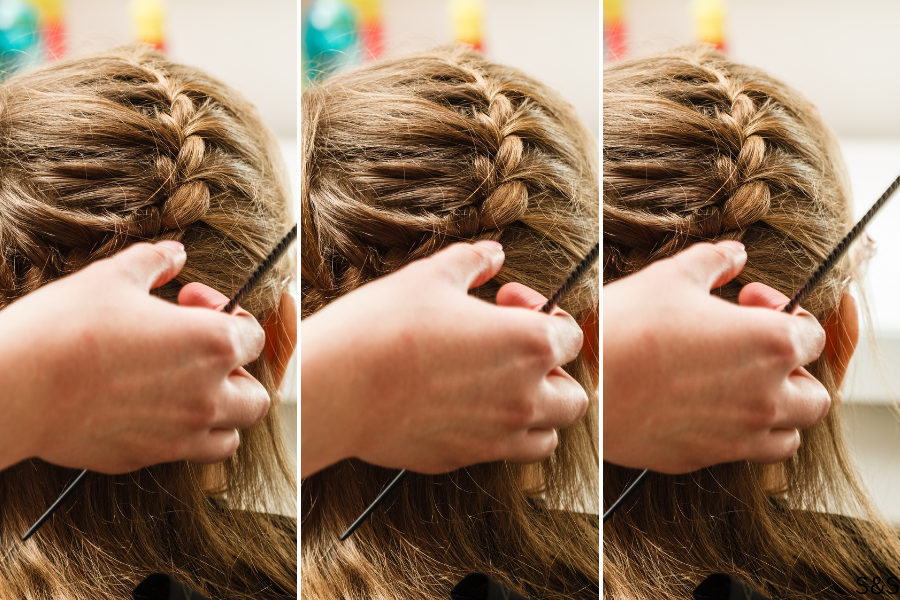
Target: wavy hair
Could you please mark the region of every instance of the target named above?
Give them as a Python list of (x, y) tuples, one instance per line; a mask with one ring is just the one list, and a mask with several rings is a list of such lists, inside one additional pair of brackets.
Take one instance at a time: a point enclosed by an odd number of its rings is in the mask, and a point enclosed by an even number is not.
[[(849, 229), (851, 216), (849, 189), (838, 144), (812, 105), (793, 89), (755, 68), (739, 64), (706, 47), (691, 47), (613, 64), (604, 70), (603, 150), (604, 283), (615, 281), (697, 242), (736, 239), (745, 245), (749, 259), (739, 277), (716, 292), (735, 302), (742, 285), (757, 280), (791, 297)], [(831, 366), (824, 354), (807, 368), (829, 390), (833, 408), (823, 422), (802, 432), (799, 453), (776, 468), (745, 462), (719, 465), (684, 475), (653, 474), (604, 527), (604, 596), (617, 599), (690, 598), (692, 589), (712, 571), (725, 571), (767, 595), (784, 599), (845, 598), (857, 591), (856, 577), (883, 574), (900, 563), (900, 545), (860, 484), (841, 430), (837, 391)], [(837, 309), (849, 264), (845, 259), (803, 303), (822, 323)], [(610, 506), (638, 472), (604, 463), (604, 506)]]
[[(232, 90), (203, 73), (144, 48), (127, 48), (65, 61), (8, 80), (0, 86), (0, 308), (47, 283), (140, 241), (180, 240), (189, 259), (178, 277), (155, 292), (173, 302), (184, 283), (198, 281), (231, 295), (282, 236), (290, 223), (289, 194), (277, 145), (253, 107)], [(296, 597), (296, 544), (291, 522), (257, 512), (265, 507), (295, 513), (293, 465), (283, 446), (277, 412), (272, 410), (262, 422), (243, 432), (239, 451), (217, 468), (177, 461), (118, 476), (93, 475), (63, 509), (24, 545), (19, 538), (71, 480), (76, 472), (37, 460), (25, 461), (0, 473), (0, 598), (131, 599), (131, 589), (150, 572), (163, 571), (209, 595), (220, 598)], [(242, 305), (261, 321), (277, 306), (285, 265), (276, 268)], [(278, 399), (271, 366), (265, 354), (247, 368)], [(214, 492), (203, 482), (216, 481)]]
[[(569, 105), (554, 92), (516, 70), (489, 62), (470, 49), (446, 48), (378, 62), (332, 78), (302, 94), (301, 241), (302, 318), (308, 317), (336, 298), (456, 241), (496, 240), (503, 244), (507, 260), (497, 276), (474, 293), (491, 302), (502, 284), (517, 280), (548, 296), (596, 242), (599, 220), (597, 146)], [(337, 538), (391, 478), (391, 471), (355, 460), (344, 461), (303, 480), (301, 487), (301, 569), (303, 597), (322, 599), (404, 598), (425, 599), (444, 597), (467, 572), (482, 571), (527, 594), (543, 598), (596, 598), (599, 575), (598, 518), (579, 513), (595, 510), (599, 466), (597, 411), (593, 407), (584, 419), (559, 433), (559, 449), (535, 469), (505, 462), (482, 464), (442, 475), (413, 475), (359, 532), (344, 543)], [(600, 277), (593, 270), (560, 305), (582, 324), (596, 314)], [(566, 368), (596, 400), (588, 362), (583, 354)]]

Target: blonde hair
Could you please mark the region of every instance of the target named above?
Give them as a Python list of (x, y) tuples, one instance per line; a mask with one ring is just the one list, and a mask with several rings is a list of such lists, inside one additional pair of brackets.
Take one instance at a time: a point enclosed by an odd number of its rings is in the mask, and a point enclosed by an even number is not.
[[(198, 281), (229, 295), (238, 288), (290, 225), (289, 195), (277, 145), (252, 106), (226, 86), (198, 71), (144, 48), (127, 48), (65, 61), (7, 80), (0, 89), (0, 308), (35, 289), (138, 241), (180, 240), (189, 256), (182, 273), (155, 293), (173, 302), (182, 284)], [(210, 596), (226, 598), (296, 597), (295, 522), (255, 512), (269, 506), (290, 515), (294, 510), (294, 470), (283, 446), (277, 412), (272, 410), (261, 423), (242, 432), (238, 453), (221, 465), (221, 486), (213, 498), (203, 485), (210, 468), (185, 462), (164, 464), (117, 476), (92, 475), (75, 496), (25, 545), (18, 539), (71, 480), (76, 472), (33, 459), (0, 472), (0, 598), (131, 598), (131, 589), (152, 571), (163, 571)], [(282, 264), (241, 304), (261, 321), (276, 307), (286, 265)], [(264, 355), (246, 368), (278, 399), (271, 366)]]
[[(707, 47), (691, 47), (617, 63), (604, 70), (604, 283), (617, 280), (699, 241), (739, 240), (747, 247), (748, 263), (737, 279), (716, 292), (734, 302), (743, 284), (758, 280), (791, 297), (847, 231), (851, 215), (850, 194), (838, 145), (812, 105), (789, 87), (757, 69), (730, 60)], [(783, 486), (771, 490), (771, 467), (745, 462), (725, 464), (678, 476), (652, 474), (604, 527), (604, 594), (611, 599), (690, 598), (695, 585), (714, 571), (724, 571), (772, 598), (805, 598), (847, 597), (857, 590), (856, 577), (877, 575), (900, 561), (900, 545), (860, 484), (840, 428), (840, 409), (835, 407), (821, 423), (803, 432), (799, 453), (783, 464)], [(837, 308), (849, 266), (846, 261), (834, 269), (802, 305), (822, 322)], [(609, 506), (636, 475), (635, 471), (604, 463), (604, 506)], [(834, 407), (837, 391), (831, 366), (824, 355), (806, 368), (828, 388)], [(862, 516), (862, 521), (827, 513)]]
[[(597, 147), (571, 108), (555, 93), (516, 70), (492, 63), (465, 48), (448, 48), (377, 62), (332, 78), (304, 93), (302, 100), (301, 245), (302, 317), (307, 317), (343, 294), (457, 241), (494, 240), (503, 244), (507, 260), (498, 275), (475, 293), (491, 301), (502, 283), (518, 280), (548, 296), (596, 242), (599, 220)], [(579, 423), (560, 432), (557, 453), (539, 465), (541, 489), (523, 490), (529, 468), (504, 462), (477, 465), (443, 475), (409, 477), (390, 500), (346, 543), (337, 538), (391, 479), (391, 471), (355, 460), (347, 460), (303, 480), (301, 487), (301, 571), (304, 596), (311, 598), (442, 598), (467, 572), (483, 571), (530, 596), (545, 598), (597, 597), (599, 551), (597, 518), (573, 512), (593, 510), (599, 469), (596, 406)], [(593, 269), (560, 304), (581, 323), (590, 319), (597, 306), (600, 281)], [(566, 369), (596, 398), (589, 366), (583, 354)]]

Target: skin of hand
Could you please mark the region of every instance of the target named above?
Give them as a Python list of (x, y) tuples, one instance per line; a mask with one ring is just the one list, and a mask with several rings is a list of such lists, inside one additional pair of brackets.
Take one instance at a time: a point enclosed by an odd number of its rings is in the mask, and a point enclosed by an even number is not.
[(773, 289), (758, 283), (744, 286), (737, 306), (708, 293), (734, 278), (746, 263), (746, 252), (739, 242), (722, 242), (716, 245), (698, 244), (669, 259), (655, 263), (633, 275), (604, 286), (603, 383), (604, 412), (603, 431), (604, 461), (671, 474), (685, 473), (718, 463), (745, 460), (767, 463), (784, 461), (796, 452), (800, 444), (799, 430), (816, 424), (828, 413), (830, 402), (827, 390), (802, 367), (819, 357), (825, 344), (825, 331), (812, 315), (799, 308), (790, 316), (779, 311), (790, 300)]
[(254, 360), (263, 350), (264, 332), (252, 316), (239, 308), (232, 316), (211, 310), (225, 305), (227, 297), (201, 284), (188, 284), (180, 291), (178, 306), (149, 295), (148, 291), (172, 279), (183, 267), (187, 255), (178, 242), (137, 244), (111, 258), (97, 262), (72, 275), (48, 284), (0, 311), (0, 380), (4, 381), (0, 395), (4, 416), (0, 421), (0, 469), (32, 456), (63, 466), (116, 474), (158, 463), (183, 460), (206, 463), (224, 460), (234, 453), (239, 443), (238, 429), (249, 427), (264, 417), (270, 404), (267, 392), (241, 366)]
[(580, 385), (559, 367), (577, 357), (583, 342), (579, 325), (566, 313), (556, 308), (549, 316), (538, 311), (547, 299), (527, 287), (510, 282), (497, 292), (497, 306), (468, 295), (466, 291), (485, 283), (499, 271), (505, 257), (499, 244), (487, 241), (474, 244), (456, 244), (344, 296), (301, 322), (301, 475), (305, 477), (344, 458), (355, 457), (377, 465), (429, 473), (445, 472), (472, 464), (503, 459), (520, 463), (536, 462), (552, 454), (557, 444), (556, 430), (578, 421), (587, 409), (588, 397)]

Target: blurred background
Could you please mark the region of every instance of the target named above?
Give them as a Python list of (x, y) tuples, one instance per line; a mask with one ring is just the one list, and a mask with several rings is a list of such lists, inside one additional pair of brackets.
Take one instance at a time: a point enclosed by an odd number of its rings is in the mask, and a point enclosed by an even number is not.
[(516, 67), (555, 89), (573, 105), (589, 129), (599, 138), (600, 4), (594, 0), (430, 0), (302, 0), (301, 44), (303, 85), (330, 72), (382, 56), (392, 56), (456, 42), (468, 43), (483, 51), (489, 59)]
[[(236, 89), (257, 106), (264, 121), (278, 137), (296, 199), (297, 166), (298, 62), (297, 3), (293, 0), (67, 0), (0, 0), (0, 78), (62, 57), (79, 55), (121, 45), (140, 42), (154, 45), (175, 60), (201, 68)], [(280, 407), (286, 437), (296, 458), (297, 388), (296, 365), (289, 367), (282, 395), (285, 401)]]
[[(900, 20), (900, 4), (892, 0), (863, 0), (855, 2), (824, 0), (608, 0), (604, 2), (604, 62), (608, 62), (700, 41), (718, 46), (733, 59), (762, 68), (800, 91), (819, 108), (824, 119), (839, 138), (851, 179), (857, 218), (861, 217), (900, 172), (900, 78), (892, 77), (900, 51), (900, 41), (894, 27)], [(878, 253), (871, 261), (862, 291), (871, 316), (871, 326), (864, 334), (851, 367), (851, 377), (844, 387), (846, 432), (870, 490), (893, 523), (900, 526), (900, 419), (895, 405), (900, 397), (900, 276), (900, 198), (893, 199), (867, 229), (878, 245)]]

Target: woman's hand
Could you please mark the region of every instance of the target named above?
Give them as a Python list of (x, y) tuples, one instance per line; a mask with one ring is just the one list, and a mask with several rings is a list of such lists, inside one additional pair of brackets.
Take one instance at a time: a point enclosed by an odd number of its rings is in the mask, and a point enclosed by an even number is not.
[(499, 290), (496, 306), (468, 295), (466, 291), (487, 282), (501, 267), (504, 257), (500, 244), (483, 241), (473, 245), (457, 244), (348, 294), (301, 322), (301, 472), (304, 477), (344, 458), (357, 457), (374, 464), (429, 473), (445, 472), (471, 464), (503, 459), (518, 462), (536, 462), (550, 455), (558, 444), (555, 429), (571, 425), (584, 414), (589, 400), (579, 384), (558, 367), (576, 358), (582, 345), (582, 331), (568, 314), (556, 308), (550, 316), (536, 311), (547, 299), (526, 287), (511, 283)]
[(253, 425), (266, 414), (269, 404), (268, 393), (241, 366), (254, 360), (262, 350), (265, 336), (259, 324), (245, 310), (228, 315), (211, 310), (227, 303), (225, 296), (198, 283), (185, 286), (179, 298), (180, 307), (151, 296), (148, 292), (175, 277), (187, 260), (183, 247), (175, 241), (156, 244), (136, 244), (111, 259), (99, 261), (73, 275), (52, 283), (0, 310), (0, 412), (0, 469), (32, 456), (63, 466), (113, 473), (125, 472), (153, 464), (185, 459), (200, 462), (218, 462), (232, 455), (239, 444), (238, 429)]
[(688, 472), (719, 463), (746, 459), (766, 463), (784, 461), (797, 451), (800, 441), (798, 429), (813, 426), (827, 414), (831, 401), (825, 388), (802, 367), (819, 357), (825, 343), (825, 332), (813, 316), (800, 308), (791, 316), (778, 311), (789, 302), (781, 293), (760, 284), (747, 285), (740, 296), (740, 307), (708, 294), (736, 277), (746, 261), (746, 252), (738, 242), (723, 242), (716, 245), (698, 244), (670, 259), (656, 262), (638, 273), (604, 287), (603, 373), (604, 429), (604, 461), (671, 474)]

